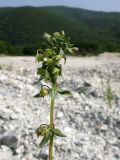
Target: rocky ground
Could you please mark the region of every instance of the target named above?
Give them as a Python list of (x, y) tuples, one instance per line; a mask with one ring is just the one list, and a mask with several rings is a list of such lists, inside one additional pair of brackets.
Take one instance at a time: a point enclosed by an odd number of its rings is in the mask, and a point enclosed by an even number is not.
[[(87, 58), (68, 58), (68, 63), (63, 69), (63, 77), (59, 79), (60, 85), (64, 88), (70, 88), (73, 92), (73, 97), (64, 97), (58, 96), (56, 100), (55, 124), (59, 128), (68, 136), (64, 138), (56, 138), (54, 145), (54, 160), (120, 160), (120, 56), (109, 56), (107, 53), (106, 56)], [(40, 140), (36, 137), (35, 131), (38, 126), (43, 123), (49, 123), (49, 98), (39, 99), (32, 98), (39, 90), (41, 83), (36, 83), (38, 79), (36, 72), (36, 68), (34, 58), (30, 57), (0, 57), (0, 160), (47, 160), (48, 156), (48, 145), (41, 149), (38, 147)], [(112, 104), (111, 110), (104, 99), (104, 95), (106, 92), (106, 86), (108, 79), (112, 90), (113, 97)]]

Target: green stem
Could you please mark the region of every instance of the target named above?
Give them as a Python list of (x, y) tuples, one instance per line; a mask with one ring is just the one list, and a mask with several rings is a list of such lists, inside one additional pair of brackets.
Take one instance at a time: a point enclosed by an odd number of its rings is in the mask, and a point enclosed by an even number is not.
[(53, 127), (54, 127), (54, 97), (51, 97), (51, 101), (50, 114), (50, 126)]
[(53, 158), (53, 144), (54, 136), (52, 136), (50, 140), (49, 147), (49, 160), (52, 160)]
[[(54, 104), (55, 98), (54, 87), (52, 87), (51, 101), (50, 112), (50, 125), (53, 129), (54, 125)], [(50, 140), (49, 147), (49, 160), (52, 160), (53, 158), (53, 144), (54, 136), (52, 136)]]

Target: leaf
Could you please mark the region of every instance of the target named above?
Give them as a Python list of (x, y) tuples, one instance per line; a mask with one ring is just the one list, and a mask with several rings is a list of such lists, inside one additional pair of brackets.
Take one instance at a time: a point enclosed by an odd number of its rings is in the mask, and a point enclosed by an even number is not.
[(51, 35), (47, 33), (44, 33), (43, 37), (49, 41), (51, 40)]
[(62, 48), (60, 48), (60, 54), (64, 54), (64, 52)]
[(72, 48), (74, 52), (78, 52), (79, 50), (79, 48), (78, 47), (74, 47)]
[(60, 54), (56, 56), (55, 59), (56, 60), (58, 61), (62, 59), (63, 55), (61, 54)]
[(43, 60), (43, 55), (39, 53), (39, 51), (38, 49), (36, 56), (36, 61), (39, 62)]
[(58, 90), (58, 92), (62, 95), (72, 96), (72, 93), (70, 91), (66, 90)]
[(39, 75), (43, 75), (44, 73), (44, 69), (42, 68), (37, 68), (37, 74)]
[(71, 54), (73, 54), (73, 50), (71, 48), (67, 48), (68, 52)]
[(53, 59), (51, 58), (49, 58), (46, 63), (47, 65), (52, 66), (53, 64)]
[(53, 35), (55, 38), (60, 37), (61, 36), (59, 32), (54, 32)]
[(57, 136), (61, 137), (65, 137), (67, 136), (63, 134), (59, 129), (51, 128), (51, 130), (53, 133), (54, 134)]
[(34, 98), (38, 98), (41, 97), (39, 92), (38, 94), (34, 95)]
[(54, 76), (59, 75), (61, 75), (61, 67), (57, 66), (55, 66), (52, 71), (52, 73)]
[(65, 33), (63, 29), (62, 32), (62, 36), (65, 36)]
[(43, 79), (48, 80), (50, 79), (48, 70), (45, 70), (43, 76), (42, 74)]
[(63, 56), (64, 62), (65, 65), (67, 59), (65, 55)]
[(43, 147), (50, 139), (53, 135), (52, 136), (52, 132), (48, 132), (43, 138), (40, 143), (39, 146), (39, 147)]

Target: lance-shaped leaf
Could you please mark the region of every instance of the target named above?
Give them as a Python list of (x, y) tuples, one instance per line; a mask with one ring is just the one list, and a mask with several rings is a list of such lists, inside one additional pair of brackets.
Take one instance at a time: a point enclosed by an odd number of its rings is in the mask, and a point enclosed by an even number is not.
[(65, 36), (65, 33), (63, 29), (62, 32), (62, 36)]
[(50, 131), (45, 135), (44, 136), (39, 145), (39, 147), (43, 147), (50, 139), (53, 135), (51, 131)]
[[(36, 61), (39, 62), (43, 60), (43, 56), (40, 52), (39, 54), (39, 50), (38, 49), (36, 57)], [(40, 49), (40, 51), (41, 51), (41, 50)]]
[(73, 48), (67, 48), (68, 53), (73, 54), (74, 53), (72, 49)]
[(55, 66), (52, 71), (52, 73), (54, 76), (61, 75), (61, 67), (59, 66)]
[(60, 61), (63, 57), (64, 61), (64, 65), (66, 62), (66, 55), (65, 57), (64, 53), (61, 53), (55, 57), (55, 60)]
[(47, 33), (44, 33), (43, 37), (49, 41), (51, 40), (51, 35)]
[(61, 36), (59, 32), (55, 32), (54, 34), (53, 32), (53, 36), (56, 38), (60, 37)]
[(72, 96), (72, 93), (70, 91), (66, 90), (58, 90), (58, 93), (62, 95)]
[(63, 55), (64, 63), (65, 64), (66, 63), (66, 59), (67, 59), (65, 55)]
[(33, 98), (37, 98), (41, 97), (40, 93), (39, 93), (33, 96), (35, 97)]
[(43, 75), (44, 73), (44, 69), (42, 68), (37, 68), (37, 74), (39, 75)]
[(78, 47), (74, 47), (72, 48), (73, 52), (78, 52), (79, 50), (79, 48)]
[(65, 137), (67, 136), (63, 134), (59, 129), (52, 128), (50, 129), (54, 135), (61, 137)]

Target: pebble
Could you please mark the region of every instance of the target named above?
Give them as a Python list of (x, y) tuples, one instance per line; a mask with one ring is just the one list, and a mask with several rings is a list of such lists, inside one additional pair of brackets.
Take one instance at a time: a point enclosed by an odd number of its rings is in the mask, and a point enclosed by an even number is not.
[(15, 149), (19, 146), (20, 140), (20, 136), (21, 136), (19, 131), (19, 133), (15, 130), (12, 130), (4, 132), (1, 136), (0, 134), (0, 141), (2, 145), (5, 145), (13, 149)]

